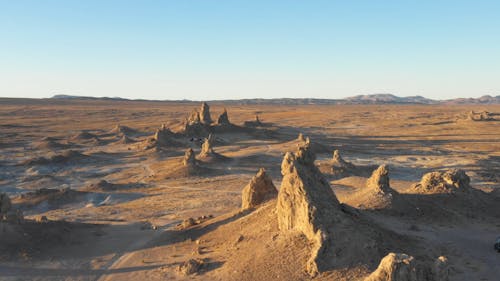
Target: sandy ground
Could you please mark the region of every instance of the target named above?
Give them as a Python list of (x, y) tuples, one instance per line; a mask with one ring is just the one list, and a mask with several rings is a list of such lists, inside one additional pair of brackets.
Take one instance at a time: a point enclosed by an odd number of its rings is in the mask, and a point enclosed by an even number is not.
[[(180, 129), (185, 119), (193, 109), (200, 106), (196, 103), (170, 103), (107, 101), (59, 101), (0, 99), (0, 191), (10, 194), (16, 208), (21, 208), (28, 220), (45, 215), (51, 222), (32, 226), (54, 230), (43, 234), (32, 233), (19, 240), (5, 239), (10, 227), (1, 224), (0, 280), (307, 280), (301, 265), (305, 257), (305, 243), (301, 237), (279, 235), (275, 221), (271, 218), (273, 202), (249, 215), (238, 213), (241, 202), (241, 190), (260, 167), (265, 167), (278, 188), (281, 180), (280, 165), (284, 152), (295, 150), (299, 131), (318, 144), (317, 163), (331, 159), (333, 149), (339, 149), (345, 159), (358, 166), (390, 165), (391, 187), (403, 194), (427, 172), (458, 167), (467, 172), (475, 189), (484, 191), (485, 201), (498, 202), (499, 198), (487, 192), (500, 188), (500, 121), (476, 122), (464, 120), (469, 110), (500, 112), (499, 105), (471, 106), (361, 105), (323, 106), (254, 106), (211, 104), (212, 120), (227, 107), (231, 123), (241, 126), (257, 114), (266, 126), (255, 129), (218, 132), (215, 150), (226, 159), (202, 162), (207, 172), (197, 176), (180, 177), (170, 174), (180, 163), (186, 149), (191, 146), (197, 154), (201, 146), (186, 136), (180, 138), (182, 145), (164, 147), (160, 150), (145, 150), (140, 147), (163, 124), (175, 131)], [(372, 221), (388, 230), (418, 242), (408, 244), (408, 252), (418, 257), (448, 256), (452, 267), (450, 280), (498, 280), (500, 275), (500, 255), (493, 250), (493, 242), (500, 233), (500, 214), (497, 209), (487, 209), (467, 215), (437, 200), (438, 207), (453, 214), (446, 220), (428, 213), (423, 219), (377, 211), (364, 214)], [(364, 186), (367, 174), (328, 178), (339, 200), (349, 205), (351, 196)], [(333, 269), (317, 279), (360, 280), (375, 268), (380, 256), (371, 264), (353, 264), (349, 267)], [(191, 258), (203, 259), (205, 265), (197, 275), (185, 276), (176, 272), (176, 266)], [(179, 230), (176, 226), (185, 219), (209, 215), (214, 216), (191, 229)], [(41, 188), (59, 188), (67, 191), (47, 196), (23, 197), (19, 194)], [(120, 132), (112, 131), (117, 124), (133, 128), (127, 135), (134, 142), (122, 143)], [(112, 188), (94, 188), (101, 179), (112, 184)], [(68, 149), (78, 153), (64, 154)], [(50, 158), (61, 154), (63, 158)]]

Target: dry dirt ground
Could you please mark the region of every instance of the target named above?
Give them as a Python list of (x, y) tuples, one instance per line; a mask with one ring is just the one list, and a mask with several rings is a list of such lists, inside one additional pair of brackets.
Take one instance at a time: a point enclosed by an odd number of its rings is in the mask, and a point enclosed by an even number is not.
[[(412, 202), (428, 201), (429, 211), (416, 217), (413, 212), (360, 211), (364, 218), (398, 237), (397, 245), (374, 257), (351, 257), (348, 263), (318, 275), (317, 280), (361, 280), (374, 270), (385, 253), (403, 251), (420, 259), (433, 259), (441, 255), (447, 256), (451, 264), (450, 280), (500, 280), (500, 254), (493, 250), (494, 239), (500, 235), (500, 211), (489, 205), (500, 200), (500, 166), (500, 121), (476, 122), (465, 119), (470, 110), (500, 112), (499, 105), (459, 105), (450, 106), (384, 105), (286, 106), (209, 104), (213, 120), (227, 107), (230, 121), (240, 127), (216, 133), (215, 152), (225, 157), (201, 161), (204, 171), (198, 174), (175, 172), (189, 146), (198, 154), (201, 142), (186, 135), (177, 137), (178, 144), (145, 150), (144, 145), (162, 124), (174, 131), (182, 130), (182, 124), (198, 103), (0, 99), (0, 191), (9, 193), (15, 207), (23, 211), (26, 221), (24, 225), (0, 224), (0, 280), (309, 280), (303, 266), (307, 257), (307, 243), (302, 236), (279, 233), (272, 201), (251, 213), (239, 213), (242, 189), (261, 167), (265, 167), (278, 189), (281, 181), (280, 166), (284, 153), (297, 149), (297, 135), (301, 132), (317, 145), (317, 166), (331, 158), (334, 149), (338, 149), (345, 160), (367, 169), (366, 173), (327, 177), (339, 201), (354, 206), (356, 191), (363, 188), (373, 166), (387, 164), (390, 171), (391, 186)], [(417, 196), (405, 192), (426, 173), (455, 167), (465, 170), (471, 179), (471, 187), (482, 191), (480, 202)], [(204, 263), (198, 273), (187, 276), (177, 272), (178, 265), (190, 259), (199, 259)], [(176, 226), (189, 217), (203, 217), (199, 224), (182, 229)], [(264, 125), (257, 127), (243, 127), (244, 122), (253, 120), (257, 113)], [(45, 191), (33, 192), (42, 188), (61, 189), (52, 193)], [(117, 124), (128, 126), (123, 131), (113, 130)], [(46, 216), (49, 222), (35, 222), (41, 216)]]

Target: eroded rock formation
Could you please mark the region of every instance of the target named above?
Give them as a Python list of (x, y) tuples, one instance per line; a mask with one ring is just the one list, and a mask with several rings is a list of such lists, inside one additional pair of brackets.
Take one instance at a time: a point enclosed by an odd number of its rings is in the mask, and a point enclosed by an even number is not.
[(314, 164), (315, 156), (310, 149), (309, 143), (305, 143), (296, 153), (287, 153), (284, 158), (281, 167), (281, 171), (283, 178), (280, 190), (278, 194), (277, 207), (278, 224), (280, 231), (297, 230), (303, 233), (309, 240), (313, 242), (313, 250), (306, 266), (308, 272), (312, 277), (324, 270), (323, 257), (331, 241), (328, 229), (330, 222), (340, 211), (340, 204), (335, 195), (331, 189), (329, 184)]
[(174, 133), (170, 130), (164, 126), (160, 127), (162, 128), (156, 130), (154, 137), (155, 141), (160, 145), (165, 145), (172, 144), (172, 137), (174, 137)]
[(226, 109), (224, 109), (224, 112), (218, 117), (217, 124), (219, 125), (223, 125), (228, 126), (226, 125), (231, 125), (230, 120), (229, 122), (228, 114)]
[(333, 155), (332, 163), (334, 167), (344, 169), (355, 169), (355, 166), (351, 163), (344, 160), (340, 154), (339, 150), (334, 150)]
[(306, 140), (305, 136), (301, 133), (300, 132), (297, 138), (298, 141), (302, 142), (306, 142)]
[(186, 150), (183, 160), (183, 165), (189, 167), (191, 166), (192, 167), (196, 165), (196, 159), (193, 150), (190, 148)]
[(212, 123), (212, 121), (210, 113), (210, 109), (207, 103), (205, 102), (203, 102), (200, 109), (199, 118), (201, 122), (201, 123), (205, 124), (209, 124), (208, 125)]
[(466, 192), (471, 189), (470, 184), (470, 179), (468, 175), (462, 170), (456, 169), (451, 169), (444, 171), (437, 171), (428, 173), (423, 176), (420, 182), (416, 184), (412, 187), (415, 192), (422, 193), (445, 193)]
[(403, 253), (390, 253), (382, 259), (377, 269), (367, 277), (364, 281), (420, 281), (417, 278), (417, 272), (415, 259), (413, 257)]
[(258, 172), (245, 187), (242, 192), (242, 210), (252, 209), (261, 204), (271, 199), (276, 197), (278, 193), (269, 175), (266, 174), (265, 169), (261, 168)]
[(213, 147), (213, 145), (215, 141), (215, 137), (211, 134), (205, 140), (202, 146), (199, 156), (201, 158), (207, 157), (213, 154), (214, 154)]
[(389, 181), (389, 171), (386, 165), (380, 165), (372, 174), (370, 178), (367, 181), (367, 188), (368, 188), (378, 193), (383, 194), (389, 194), (393, 192), (393, 190), (390, 186)]

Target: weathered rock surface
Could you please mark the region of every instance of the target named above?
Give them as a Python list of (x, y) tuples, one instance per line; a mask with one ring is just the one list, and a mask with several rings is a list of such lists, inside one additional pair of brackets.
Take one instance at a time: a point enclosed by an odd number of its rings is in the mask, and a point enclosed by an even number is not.
[(224, 112), (218, 117), (217, 124), (220, 125), (226, 126), (231, 125), (230, 121), (229, 120), (228, 114), (226, 109), (224, 109)]
[(190, 148), (186, 150), (183, 160), (183, 165), (189, 167), (194, 167), (196, 164), (196, 159), (193, 150)]
[(208, 125), (212, 123), (212, 121), (210, 113), (210, 109), (207, 103), (205, 102), (203, 102), (200, 109), (199, 118), (201, 122), (201, 123), (205, 124), (209, 124)]
[(338, 169), (338, 168), (348, 170), (357, 168), (353, 164), (344, 160), (340, 154), (339, 150), (334, 150), (333, 154), (332, 163), (333, 166)]
[(367, 277), (364, 281), (421, 281), (417, 277), (417, 272), (415, 259), (411, 256), (407, 255), (403, 253), (390, 253), (382, 259), (377, 269)]
[(202, 260), (198, 259), (191, 259), (179, 265), (177, 269), (180, 274), (185, 275), (192, 275), (199, 272), (201, 269), (204, 263)]
[(206, 136), (209, 130), (208, 131), (209, 124), (206, 124), (202, 122), (200, 117), (201, 113), (200, 113), (196, 110), (194, 110), (188, 118), (185, 123), (184, 133), (189, 135), (192, 136)]
[(447, 193), (466, 192), (471, 189), (470, 184), (470, 179), (468, 175), (462, 170), (456, 169), (449, 169), (451, 170), (431, 172), (424, 175), (419, 183), (415, 184), (412, 188), (415, 192), (427, 194), (438, 193)]
[(199, 155), (200, 158), (204, 158), (214, 154), (213, 147), (213, 145), (215, 141), (215, 137), (211, 134), (205, 140), (203, 144)]
[(266, 174), (265, 170), (262, 167), (258, 172), (245, 187), (242, 192), (242, 210), (252, 209), (265, 202), (276, 197), (278, 193), (274, 185), (270, 176)]
[(378, 193), (383, 194), (389, 194), (393, 192), (393, 190), (390, 186), (389, 181), (389, 171), (387, 166), (385, 165), (381, 165), (374, 171), (373, 171), (372, 175), (367, 181), (367, 188), (368, 188)]
[(313, 276), (324, 270), (323, 266), (324, 255), (331, 242), (331, 238), (328, 231), (328, 226), (332, 220), (340, 211), (340, 204), (330, 186), (321, 173), (314, 164), (315, 156), (310, 150), (309, 143), (305, 143), (296, 153), (287, 153), (284, 158), (281, 167), (281, 171), (283, 178), (280, 190), (278, 194), (277, 207), (278, 224), (280, 231), (296, 230), (302, 232), (313, 244), (312, 253), (306, 267), (309, 274)]

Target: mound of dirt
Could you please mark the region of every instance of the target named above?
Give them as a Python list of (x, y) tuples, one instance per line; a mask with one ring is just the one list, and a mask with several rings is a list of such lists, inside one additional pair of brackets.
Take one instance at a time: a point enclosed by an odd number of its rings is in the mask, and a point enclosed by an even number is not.
[(278, 194), (277, 208), (278, 226), (281, 231), (297, 230), (303, 233), (314, 244), (310, 258), (307, 264), (306, 269), (310, 275), (314, 276), (318, 273), (325, 270), (323, 263), (325, 253), (331, 242), (331, 238), (327, 227), (332, 219), (338, 218), (340, 212), (340, 204), (328, 183), (321, 173), (314, 164), (315, 156), (311, 151), (308, 142), (295, 153), (287, 153), (284, 158), (281, 167), (281, 171), (283, 178), (280, 190)]
[(468, 175), (462, 170), (456, 169), (452, 169), (444, 171), (437, 171), (428, 173), (423, 176), (420, 182), (411, 187), (413, 193), (426, 194), (454, 193), (461, 192), (468, 192), (471, 190), (470, 183), (470, 179)]
[(59, 164), (66, 163), (83, 159), (89, 156), (80, 153), (80, 152), (72, 150), (67, 150), (59, 154), (53, 154), (49, 156), (45, 157), (37, 157), (23, 161), (23, 162), (20, 164), (29, 166), (38, 165)]
[(252, 209), (265, 202), (276, 197), (278, 193), (274, 185), (270, 176), (266, 174), (265, 169), (261, 168), (258, 172), (244, 188), (242, 192), (242, 204), (241, 209), (243, 210)]

